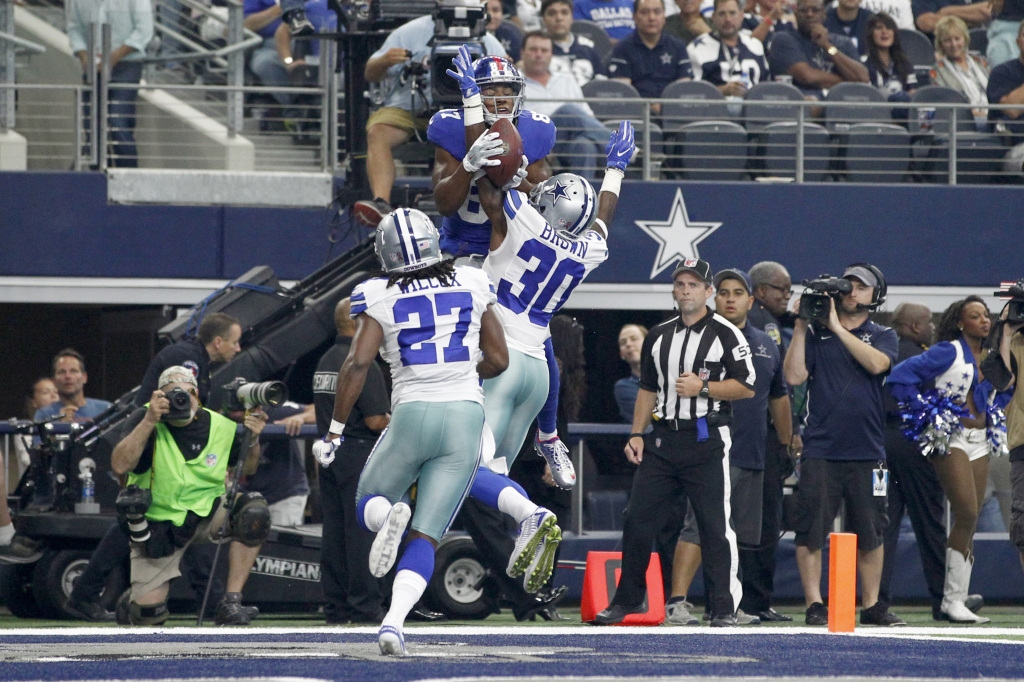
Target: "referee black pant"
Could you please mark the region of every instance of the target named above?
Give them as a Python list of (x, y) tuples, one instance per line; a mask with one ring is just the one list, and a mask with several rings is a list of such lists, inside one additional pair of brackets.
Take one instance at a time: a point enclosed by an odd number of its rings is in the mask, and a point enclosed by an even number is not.
[(328, 623), (365, 622), (378, 622), (383, 618), (382, 597), (379, 584), (369, 571), (369, 554), (375, 535), (361, 528), (356, 519), (356, 491), (359, 477), (374, 445), (374, 441), (350, 438), (341, 443), (334, 462), (319, 471), (323, 520), (321, 555), (321, 584), (326, 603), (324, 609)]
[(896, 567), (896, 555), (902, 518), (905, 511), (909, 514), (915, 536), (932, 605), (933, 614), (937, 614), (942, 601), (945, 573), (946, 529), (944, 523), (944, 493), (934, 467), (915, 445), (905, 438), (897, 426), (886, 426), (885, 441), (887, 464), (889, 470), (888, 503), (889, 524), (884, 536), (884, 559), (879, 599), (891, 604), (890, 584)]
[(652, 432), (644, 437), (643, 459), (635, 475), (626, 514), (623, 535), (623, 554), (621, 579), (611, 603), (630, 609), (639, 607), (645, 598), (647, 569), (650, 559), (654, 537), (664, 525), (678, 498), (686, 496), (693, 507), (700, 536), (704, 570), (713, 593), (711, 612), (715, 617), (735, 613), (743, 592), (738, 577), (738, 553), (735, 534), (730, 525), (730, 493), (728, 452), (731, 441), (729, 427), (709, 428), (709, 438), (701, 443), (697, 441), (697, 430), (672, 431), (657, 422)]
[(779, 475), (780, 458), (789, 456), (785, 446), (780, 445), (775, 429), (769, 425), (763, 482), (762, 507), (762, 525), (759, 545), (755, 548), (740, 548), (739, 552), (742, 580), (743, 596), (740, 606), (746, 613), (756, 614), (770, 609), (774, 586), (774, 577), (776, 569), (776, 556), (782, 520), (783, 482)]

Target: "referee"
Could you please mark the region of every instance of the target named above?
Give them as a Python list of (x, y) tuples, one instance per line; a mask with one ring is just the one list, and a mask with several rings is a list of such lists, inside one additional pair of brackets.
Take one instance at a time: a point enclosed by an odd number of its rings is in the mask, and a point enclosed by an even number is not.
[[(609, 607), (596, 616), (595, 624), (606, 625), (620, 622), (629, 614), (641, 611), (645, 597), (645, 576), (655, 532), (662, 527), (674, 500), (685, 494), (693, 507), (701, 537), (705, 572), (712, 589), (711, 626), (720, 627), (736, 625), (735, 613), (743, 592), (737, 575), (738, 557), (736, 537), (730, 522), (730, 486), (729, 464), (731, 401), (754, 397), (755, 372), (748, 343), (740, 330), (706, 306), (713, 292), (710, 265), (701, 259), (685, 259), (673, 272), (673, 295), (680, 315), (655, 327), (646, 337), (641, 354), (641, 376), (633, 420), (633, 430), (625, 449), (627, 458), (638, 466), (625, 519), (621, 581)], [(653, 432), (642, 435), (653, 418)]]

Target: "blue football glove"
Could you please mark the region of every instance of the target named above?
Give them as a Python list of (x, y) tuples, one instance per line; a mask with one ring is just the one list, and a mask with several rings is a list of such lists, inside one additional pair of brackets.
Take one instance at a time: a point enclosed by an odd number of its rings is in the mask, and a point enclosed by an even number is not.
[(462, 97), (465, 100), (480, 94), (480, 90), (473, 77), (472, 60), (467, 47), (464, 45), (459, 48), (459, 52), (452, 62), (454, 70), (450, 69), (446, 73), (458, 82)]
[(606, 148), (607, 162), (607, 167), (614, 168), (624, 172), (626, 168), (636, 151), (633, 126), (629, 121), (622, 121), (617, 131), (612, 134)]

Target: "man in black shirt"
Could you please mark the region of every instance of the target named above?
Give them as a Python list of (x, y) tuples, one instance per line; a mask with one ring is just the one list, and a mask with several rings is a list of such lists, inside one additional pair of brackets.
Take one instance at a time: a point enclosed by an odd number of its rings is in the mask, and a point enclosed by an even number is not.
[(216, 363), (225, 363), (231, 360), (240, 350), (241, 327), (236, 319), (223, 313), (210, 313), (205, 316), (199, 326), (196, 337), (183, 340), (162, 349), (151, 361), (143, 378), (135, 398), (135, 405), (140, 406), (149, 401), (153, 391), (157, 389), (157, 380), (164, 370), (173, 366), (183, 366), (190, 370), (197, 381), (199, 401), (204, 405), (208, 403), (210, 388), (210, 365)]
[[(685, 259), (673, 272), (673, 295), (681, 314), (653, 328), (645, 339), (641, 355), (641, 378), (631, 431), (625, 450), (628, 460), (638, 465), (626, 514), (623, 536), (622, 571), (620, 583), (609, 607), (596, 616), (595, 625), (615, 624), (642, 608), (646, 589), (645, 576), (654, 535), (664, 524), (673, 500), (685, 493), (693, 507), (701, 538), (705, 571), (712, 590), (711, 606), (712, 626), (734, 626), (742, 590), (737, 574), (739, 560), (735, 531), (731, 528), (729, 497), (730, 485), (729, 464), (731, 401), (754, 397), (755, 372), (750, 348), (741, 331), (706, 306), (713, 292), (710, 265), (701, 259)], [(653, 432), (643, 434), (654, 417)]]
[(788, 312), (788, 305), (792, 295), (792, 281), (786, 268), (777, 262), (769, 261), (761, 261), (750, 268), (749, 275), (754, 291), (755, 302), (747, 317), (749, 322), (769, 335), (778, 346), (780, 353), (785, 354), (786, 346), (783, 330), (784, 327), (792, 327), (792, 314)]
[[(320, 471), (320, 485), (323, 516), (323, 531), (321, 555), (321, 583), (326, 601), (324, 608), (327, 624), (342, 624), (350, 622), (379, 622), (383, 619), (382, 598), (378, 583), (369, 570), (368, 557), (375, 535), (360, 528), (356, 520), (356, 486), (364, 465), (379, 435), (388, 425), (390, 405), (383, 374), (377, 364), (371, 364), (361, 393), (346, 425), (345, 439), (340, 444), (334, 461)], [(337, 374), (349, 353), (355, 326), (349, 315), (350, 301), (345, 297), (335, 308), (335, 323), (338, 334), (335, 344), (320, 360), (313, 378), (314, 401), (318, 431), (327, 434), (331, 423), (335, 400)]]
[(315, 423), (313, 405), (302, 405), (289, 400), (278, 406), (265, 408), (270, 422), (284, 426), (287, 437), (269, 437), (265, 434), (261, 437), (262, 450), (257, 471), (246, 482), (245, 489), (261, 493), (269, 506), (272, 522), (276, 526), (298, 526), (303, 524), (310, 489), (305, 467), (305, 454), (300, 441), (294, 438), (300, 434), (303, 425)]

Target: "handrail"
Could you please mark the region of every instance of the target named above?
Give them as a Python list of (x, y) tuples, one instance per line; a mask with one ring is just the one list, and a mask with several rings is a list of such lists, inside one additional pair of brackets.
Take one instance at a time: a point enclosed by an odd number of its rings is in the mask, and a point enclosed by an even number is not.
[(214, 50), (203, 50), (201, 45), (174, 30), (160, 24), (155, 24), (154, 29), (196, 50), (191, 53), (177, 53), (165, 56), (146, 57), (137, 61), (144, 63), (157, 63), (187, 61), (206, 59), (221, 59), (239, 51), (247, 50), (263, 43), (263, 38), (257, 35), (248, 38), (242, 42), (230, 45)]
[(37, 54), (46, 52), (45, 46), (39, 44), (4, 32), (0, 32), (0, 41), (6, 41), (27, 49)]
[[(921, 102), (900, 102), (896, 103), (885, 101), (881, 102), (806, 100), (754, 100), (758, 106), (798, 107), (820, 107), (826, 109), (830, 107), (853, 108), (874, 108), (878, 109), (909, 108), (960, 109), (973, 107), (970, 103)], [(607, 103), (653, 104), (676, 103), (703, 105), (722, 105), (731, 103), (724, 100), (715, 100), (700, 98), (640, 98), (588, 97), (582, 100), (530, 98), (526, 106), (533, 102), (574, 104), (594, 102)], [(983, 105), (985, 109), (1006, 110), (1024, 110), (1024, 104), (992, 104)]]

